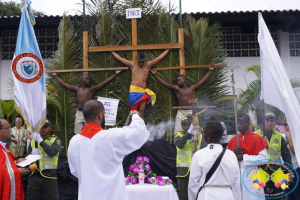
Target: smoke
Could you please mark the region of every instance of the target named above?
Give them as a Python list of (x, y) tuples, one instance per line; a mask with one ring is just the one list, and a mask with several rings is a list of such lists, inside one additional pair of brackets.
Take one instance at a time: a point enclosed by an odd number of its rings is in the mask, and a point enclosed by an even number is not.
[(175, 121), (171, 120), (167, 121), (163, 121), (155, 125), (149, 124), (146, 125), (148, 132), (149, 130), (150, 135), (148, 139), (148, 140), (153, 141), (157, 139), (161, 139), (165, 134), (167, 130), (174, 127), (175, 123)]

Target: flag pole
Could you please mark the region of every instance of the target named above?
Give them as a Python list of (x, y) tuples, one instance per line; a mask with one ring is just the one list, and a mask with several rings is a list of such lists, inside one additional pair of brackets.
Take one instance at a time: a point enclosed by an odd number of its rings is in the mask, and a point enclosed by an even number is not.
[(234, 70), (239, 68), (239, 66), (238, 65), (234, 65), (234, 61), (231, 61), (231, 65), (229, 67), (228, 65), (228, 69), (231, 71), (231, 80), (233, 96), (233, 101), (235, 120), (236, 137), (237, 148), (238, 146), (239, 148), (239, 140), (238, 136), (239, 132), (238, 133), (237, 118), (237, 106), (235, 92), (235, 85), (234, 74)]

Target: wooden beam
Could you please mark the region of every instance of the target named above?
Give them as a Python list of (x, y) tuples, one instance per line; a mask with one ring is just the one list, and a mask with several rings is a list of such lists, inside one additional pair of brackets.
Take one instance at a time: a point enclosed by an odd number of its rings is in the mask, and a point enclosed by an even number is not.
[(98, 68), (82, 69), (77, 69), (61, 70), (47, 70), (44, 72), (49, 73), (63, 73), (78, 72), (85, 72), (100, 71), (116, 70), (128, 70), (128, 67), (116, 67), (114, 68)]
[(156, 44), (138, 45), (130, 45), (112, 46), (103, 46), (93, 47), (89, 47), (89, 52), (98, 52), (115, 51), (124, 51), (143, 50), (149, 50), (168, 49), (180, 49), (182, 45), (180, 44), (175, 43), (171, 43), (169, 44)]
[[(184, 110), (191, 110), (194, 108), (192, 106), (179, 106), (177, 107), (172, 107), (172, 110), (181, 110), (179, 109)], [(196, 106), (194, 107), (197, 111), (198, 110), (207, 108), (212, 109), (216, 109), (216, 106)]]
[[(88, 55), (89, 51), (88, 42), (88, 31), (84, 31), (83, 34), (83, 69), (86, 69), (84, 70), (88, 69)], [(87, 70), (86, 72), (85, 70), (83, 74), (88, 74)]]
[[(180, 69), (184, 69), (199, 68), (206, 68), (211, 67), (212, 65), (192, 65), (190, 66), (181, 66), (169, 67), (155, 68), (151, 68), (151, 70), (157, 70), (155, 71), (166, 70)], [(226, 64), (216, 64), (218, 65), (213, 65), (213, 68), (214, 67), (224, 67), (228, 65)]]
[[(137, 20), (138, 19), (134, 18), (132, 20), (131, 18), (132, 26), (132, 45), (137, 45)], [(133, 50), (132, 53), (132, 61), (136, 61), (137, 50)]]
[[(179, 50), (179, 56), (180, 66), (185, 66), (185, 62), (184, 49), (184, 30), (183, 28), (179, 28), (178, 31), (178, 40), (179, 44), (181, 44), (182, 45), (180, 49)], [(185, 69), (183, 68), (181, 69), (180, 70), (180, 75), (185, 75), (186, 73), (185, 74)]]

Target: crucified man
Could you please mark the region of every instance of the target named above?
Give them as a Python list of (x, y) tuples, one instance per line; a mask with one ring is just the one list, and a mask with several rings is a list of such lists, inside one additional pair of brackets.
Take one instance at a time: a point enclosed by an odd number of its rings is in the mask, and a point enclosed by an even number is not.
[[(154, 76), (158, 81), (160, 83), (165, 87), (170, 90), (174, 91), (176, 95), (178, 103), (178, 106), (190, 106), (189, 101), (196, 98), (196, 94), (195, 90), (199, 89), (202, 84), (206, 81), (207, 81), (211, 73), (214, 68), (211, 66), (206, 74), (197, 84), (189, 86), (187, 86), (187, 82), (186, 77), (185, 75), (179, 75), (177, 78), (177, 85), (173, 85), (166, 82), (160, 77), (157, 75), (155, 70), (151, 71)], [(192, 110), (187, 110), (179, 111), (179, 109), (176, 116), (175, 129), (175, 133), (179, 131), (182, 131), (181, 124), (181, 119), (185, 116), (181, 113), (184, 112), (185, 114), (192, 113)]]
[(150, 90), (146, 87), (146, 82), (150, 68), (155, 65), (162, 59), (166, 56), (170, 49), (168, 49), (158, 56), (158, 57), (151, 61), (146, 61), (146, 56), (144, 53), (140, 53), (136, 55), (136, 60), (137, 62), (127, 60), (118, 55), (117, 53), (113, 52), (112, 53), (114, 57), (124, 64), (131, 67), (132, 72), (132, 81), (130, 87), (129, 95), (129, 99), (130, 109), (132, 110), (136, 110), (138, 111), (140, 116), (144, 119), (144, 111), (146, 107), (146, 105), (151, 103), (152, 107), (153, 106), (156, 100), (156, 96), (154, 92)]
[(99, 90), (116, 77), (121, 71), (122, 70), (117, 70), (116, 73), (104, 81), (97, 85), (90, 87), (88, 87), (89, 83), (90, 83), (90, 79), (89, 75), (82, 75), (81, 80), (82, 84), (81, 87), (75, 86), (70, 85), (64, 82), (57, 74), (58, 73), (52, 73), (56, 78), (60, 84), (61, 84), (66, 88), (73, 91), (77, 93), (78, 108), (75, 117), (75, 122), (74, 133), (77, 134), (81, 131), (82, 128), (85, 124), (84, 116), (83, 115), (82, 110), (84, 103), (92, 99), (93, 96), (95, 92)]

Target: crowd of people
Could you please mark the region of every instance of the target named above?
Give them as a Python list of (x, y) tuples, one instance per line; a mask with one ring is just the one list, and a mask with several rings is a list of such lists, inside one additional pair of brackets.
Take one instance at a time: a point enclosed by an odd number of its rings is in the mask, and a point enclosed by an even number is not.
[[(252, 180), (243, 180), (242, 177), (247, 167), (260, 160), (269, 159), (281, 160), (291, 165), (299, 173), (299, 167), (295, 154), (292, 137), (288, 125), (280, 119), (276, 126), (276, 117), (274, 113), (266, 113), (265, 118), (265, 132), (259, 129), (253, 133), (250, 129), (250, 117), (246, 114), (238, 115), (239, 146), (235, 135), (230, 141), (225, 149), (220, 143), (224, 130), (224, 124), (217, 122), (208, 122), (203, 128), (203, 132), (197, 137), (193, 134), (199, 134), (200, 130), (195, 132), (195, 127), (189, 117), (182, 117), (181, 122), (182, 131), (175, 132), (174, 143), (177, 149), (176, 165), (177, 169), (177, 187), (180, 200), (210, 200), (215, 199), (242, 200), (263, 199), (258, 196), (252, 195), (247, 189), (251, 188)], [(79, 186), (78, 199), (97, 199), (100, 192), (105, 199), (127, 199), (122, 162), (125, 156), (138, 149), (146, 142), (149, 135), (144, 122), (137, 111), (131, 111), (132, 121), (129, 126), (104, 130), (105, 116), (103, 104), (99, 101), (91, 100), (84, 103), (82, 111), (86, 123), (81, 132), (72, 138), (68, 150), (68, 160), (71, 173), (78, 178)], [(16, 118), (13, 129), (7, 120), (0, 119), (0, 144), (1, 152), (0, 195), (1, 199), (24, 199), (21, 175), (30, 174), (28, 183), (27, 196), (29, 200), (40, 199), (42, 194), (47, 199), (58, 199), (57, 168), (59, 153), (62, 147), (60, 139), (51, 133), (51, 124), (47, 121), (41, 129), (39, 134), (35, 133), (32, 134), (22, 126), (23, 122), (21, 118)], [(42, 159), (36, 162), (38, 168), (32, 172), (16, 165), (24, 160), (24, 156), (29, 154), (41, 155)], [(295, 173), (294, 176), (289, 176), (289, 188), (283, 192), (287, 193), (293, 189), (288, 196), (289, 200), (300, 200), (300, 189), (299, 185), (294, 189), (296, 181)], [(281, 189), (273, 186), (270, 180), (265, 186), (254, 190), (261, 194), (273, 194), (281, 192)], [(270, 174), (277, 170), (278, 166), (271, 163), (260, 167)], [(119, 191), (114, 193), (111, 188)]]

